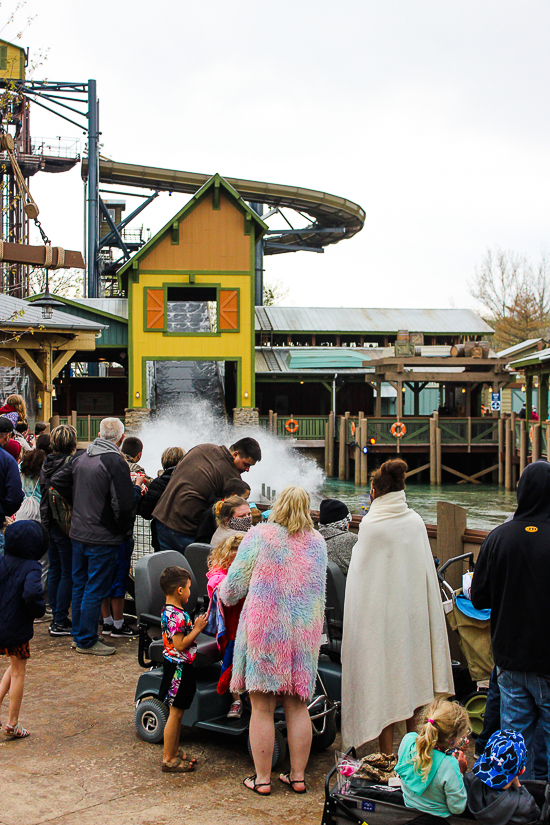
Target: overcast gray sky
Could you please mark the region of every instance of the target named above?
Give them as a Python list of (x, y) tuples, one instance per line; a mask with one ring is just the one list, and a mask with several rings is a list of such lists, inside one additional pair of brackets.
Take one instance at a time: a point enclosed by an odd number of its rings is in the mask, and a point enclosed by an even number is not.
[[(276, 3), (210, 0), (200, 3), (141, 0), (29, 0), (15, 23), (0, 34), (11, 40), (27, 15), (38, 14), (19, 42), (33, 51), (50, 47), (47, 59), (35, 78), (80, 81), (97, 78), (104, 154), (116, 160), (303, 186), (343, 196), (360, 204), (368, 214), (363, 232), (326, 250), (325, 254), (297, 253), (266, 258), (266, 275), (286, 282), (294, 305), (417, 307), (474, 306), (467, 286), (488, 247), (502, 246), (537, 258), (548, 241), (548, 212), (550, 121), (548, 102), (550, 5), (547, 0), (316, 0), (280, 0)], [(78, 170), (64, 175), (37, 175), (31, 182), (43, 223), (55, 243), (70, 248), (82, 248), (82, 187)], [(143, 223), (155, 232), (184, 204), (186, 197), (162, 195), (144, 214)], [(30, 122), (34, 136), (79, 135), (77, 129), (35, 108)], [(0, 15), (5, 15), (16, 3), (3, 0)]]

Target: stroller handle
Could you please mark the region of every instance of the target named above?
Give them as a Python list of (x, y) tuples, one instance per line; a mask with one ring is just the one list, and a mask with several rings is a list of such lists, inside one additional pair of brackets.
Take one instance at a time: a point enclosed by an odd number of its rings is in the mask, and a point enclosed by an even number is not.
[(450, 559), (445, 562), (437, 571), (438, 578), (440, 581), (444, 581), (443, 574), (449, 566), (457, 562), (467, 560), (469, 561), (469, 569), (473, 571), (474, 565), (474, 552), (468, 552), (468, 553), (457, 556)]

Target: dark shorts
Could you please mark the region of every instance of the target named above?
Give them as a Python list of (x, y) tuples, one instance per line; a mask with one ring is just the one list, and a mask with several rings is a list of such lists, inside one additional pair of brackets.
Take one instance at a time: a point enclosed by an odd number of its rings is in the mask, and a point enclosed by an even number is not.
[(0, 655), (4, 655), (16, 658), (21, 660), (25, 660), (30, 658), (30, 645), (28, 641), (19, 645), (12, 646), (0, 647)]
[(123, 542), (119, 548), (118, 557), (113, 581), (109, 595), (113, 598), (126, 596), (127, 582), (131, 565), (131, 559), (134, 547), (134, 539), (130, 538)]
[(177, 709), (186, 710), (191, 706), (196, 690), (196, 683), (195, 672), (192, 664), (188, 663), (184, 664), (177, 664), (164, 659), (163, 666), (163, 675), (158, 698), (162, 701), (172, 705)]

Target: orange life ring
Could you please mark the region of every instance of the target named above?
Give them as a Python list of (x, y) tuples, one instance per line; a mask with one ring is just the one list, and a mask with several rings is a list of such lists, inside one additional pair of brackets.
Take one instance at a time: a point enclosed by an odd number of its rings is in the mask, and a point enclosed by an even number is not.
[(352, 436), (355, 436), (356, 428), (355, 423), (352, 422), (351, 427), (351, 432)]
[(285, 424), (285, 429), (291, 434), (296, 433), (299, 427), (299, 426), (298, 422), (292, 418), (290, 418)]
[(394, 437), (399, 438), (403, 437), (406, 433), (407, 429), (404, 423), (398, 421), (394, 423), (391, 427), (391, 433)]
[(533, 426), (530, 426), (529, 433), (529, 437), (531, 444), (533, 441)]

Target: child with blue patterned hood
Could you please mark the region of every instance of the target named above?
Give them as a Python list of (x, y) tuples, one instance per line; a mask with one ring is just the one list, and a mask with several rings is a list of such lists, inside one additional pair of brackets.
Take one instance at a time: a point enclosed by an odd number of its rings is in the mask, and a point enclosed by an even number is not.
[(468, 806), (478, 822), (488, 825), (526, 825), (539, 821), (540, 811), (529, 791), (519, 783), (519, 776), (524, 772), (527, 752), (523, 736), (518, 732), (511, 730), (498, 730), (489, 739), (483, 753), (463, 779), (468, 793)]

